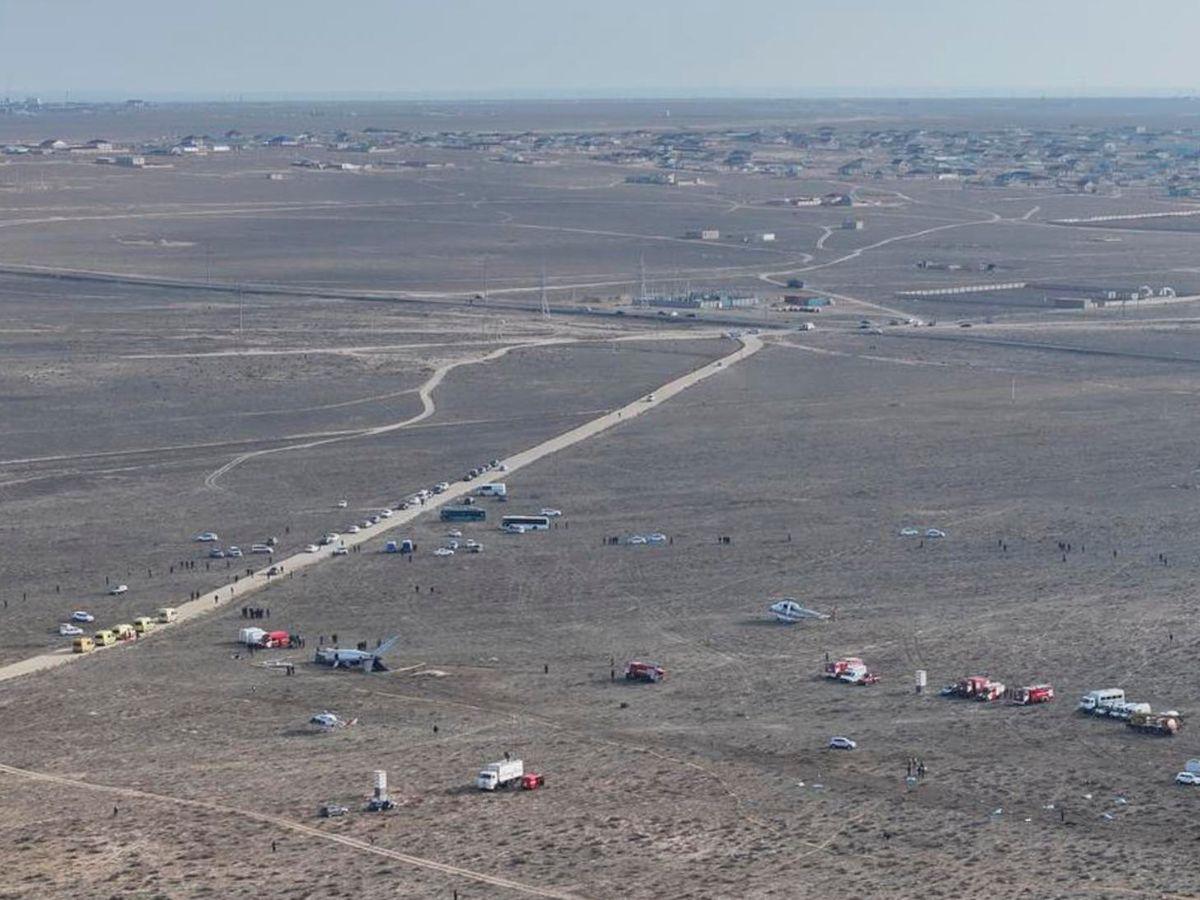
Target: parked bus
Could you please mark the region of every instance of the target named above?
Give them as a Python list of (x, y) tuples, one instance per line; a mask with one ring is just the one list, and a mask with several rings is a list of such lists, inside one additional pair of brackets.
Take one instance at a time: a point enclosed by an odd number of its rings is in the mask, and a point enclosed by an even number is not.
[(508, 515), (502, 517), (501, 526), (502, 530), (513, 531), (550, 530), (550, 518), (542, 515)]
[(484, 521), (486, 517), (486, 509), (473, 506), (448, 506), (442, 508), (440, 512), (441, 521), (454, 522), (463, 522)]

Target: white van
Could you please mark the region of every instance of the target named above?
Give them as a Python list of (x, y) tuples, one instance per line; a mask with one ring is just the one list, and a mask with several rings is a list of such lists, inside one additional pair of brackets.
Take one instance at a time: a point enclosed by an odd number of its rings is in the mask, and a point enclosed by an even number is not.
[(1076, 707), (1080, 711), (1091, 714), (1106, 715), (1110, 708), (1125, 703), (1125, 692), (1118, 688), (1092, 690), (1083, 696)]
[(505, 483), (490, 483), (484, 484), (478, 487), (475, 492), (478, 496), (507, 497), (507, 489)]

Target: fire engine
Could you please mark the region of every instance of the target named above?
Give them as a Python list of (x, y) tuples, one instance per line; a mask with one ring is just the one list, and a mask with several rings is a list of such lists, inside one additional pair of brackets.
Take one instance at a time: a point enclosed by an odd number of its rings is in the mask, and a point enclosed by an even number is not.
[(1053, 686), (1049, 684), (1035, 684), (1014, 689), (1011, 698), (1012, 703), (1020, 705), (1030, 705), (1053, 701), (1055, 695)]

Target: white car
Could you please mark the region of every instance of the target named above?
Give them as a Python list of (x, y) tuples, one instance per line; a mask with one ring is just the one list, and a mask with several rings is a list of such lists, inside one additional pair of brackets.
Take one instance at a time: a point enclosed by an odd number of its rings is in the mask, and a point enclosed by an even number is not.
[(463, 534), (460, 530), (452, 530), (447, 533), (447, 537), (452, 538), (462, 538)]
[(305, 547), (305, 552), (312, 553), (319, 552), (320, 547), (316, 544), (310, 544)]
[(363, 529), (371, 527), (373, 523), (368, 519), (366, 519), (359, 523), (359, 527)]
[(455, 554), (454, 550), (448, 547), (439, 547), (433, 551), (433, 555), (442, 557), (451, 556)]
[(928, 528), (923, 535), (927, 538), (946, 538), (946, 532), (936, 528)]
[(664, 544), (668, 543), (668, 536), (662, 533), (653, 533), (645, 537), (649, 544)]
[(900, 529), (899, 534), (900, 536), (911, 537), (920, 535), (920, 530), (917, 528), (909, 526)]
[(336, 507), (343, 509), (348, 507), (348, 501), (344, 499), (337, 501)]
[(331, 532), (324, 535), (320, 543), (324, 545), (330, 545), (335, 543), (339, 540), (340, 536), (338, 533)]
[(554, 508), (542, 508), (540, 511), (540, 515), (550, 518), (562, 517), (562, 511)]
[(856, 741), (847, 737), (841, 736), (836, 736), (831, 738), (828, 745), (830, 749), (852, 750), (856, 749), (857, 745)]
[(234, 558), (240, 558), (244, 556), (243, 551), (239, 547), (235, 546), (231, 546), (227, 551), (227, 556)]
[(85, 611), (76, 611), (72, 613), (71, 619), (76, 622), (90, 623), (94, 621), (96, 617)]
[(60, 636), (75, 636), (84, 634), (84, 630), (75, 625), (68, 623), (61, 623), (58, 627), (58, 632)]
[(440, 494), (448, 490), (450, 486), (448, 482), (443, 481), (435, 485), (434, 489), (434, 493)]
[(252, 554), (273, 554), (273, 549), (269, 544), (252, 544), (251, 551)]
[(445, 546), (449, 549), (454, 550), (459, 549), (460, 544), (457, 539), (451, 539), (447, 541)]
[(125, 594), (128, 590), (128, 586), (124, 584), (118, 584), (118, 585), (111, 587), (108, 592), (111, 595), (115, 596)]
[(639, 535), (632, 535), (628, 540), (628, 544), (635, 544), (640, 545), (648, 543), (646, 537)]
[(645, 402), (655, 402), (655, 394), (650, 392), (645, 398)]
[(337, 556), (341, 556), (348, 555), (348, 548), (344, 545), (338, 545), (332, 550), (332, 555)]
[(469, 540), (465, 543), (465, 547), (469, 552), (478, 553), (482, 552), (483, 548), (482, 544), (473, 540)]
[(357, 534), (360, 530), (359, 526), (352, 524), (345, 529), (346, 533)]
[(195, 536), (194, 541), (201, 542), (208, 542), (210, 543), (219, 541), (219, 537), (215, 532), (207, 531), (199, 533)]
[(394, 514), (393, 510), (389, 508), (384, 508), (386, 509), (381, 510), (379, 514), (382, 518), (391, 518)]
[(1175, 782), (1179, 784), (1188, 785), (1200, 785), (1200, 773), (1185, 771), (1178, 773), (1175, 777)]

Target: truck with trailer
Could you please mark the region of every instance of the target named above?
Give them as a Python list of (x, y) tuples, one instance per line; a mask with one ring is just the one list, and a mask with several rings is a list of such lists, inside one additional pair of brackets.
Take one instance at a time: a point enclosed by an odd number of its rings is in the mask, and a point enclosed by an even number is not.
[(516, 785), (521, 782), (524, 774), (523, 763), (521, 759), (505, 759), (484, 766), (479, 772), (476, 778), (476, 787), (481, 790), (491, 791)]
[(1148, 712), (1134, 712), (1126, 722), (1127, 727), (1131, 728), (1140, 733), (1162, 736), (1173, 736), (1178, 733), (1182, 726), (1182, 717), (1178, 712), (1170, 711), (1156, 713)]

